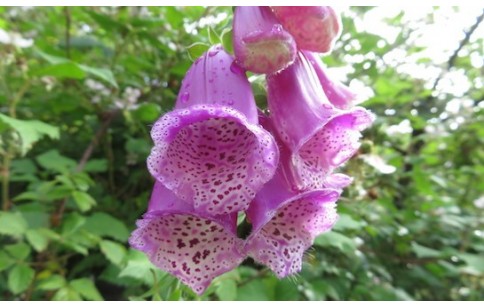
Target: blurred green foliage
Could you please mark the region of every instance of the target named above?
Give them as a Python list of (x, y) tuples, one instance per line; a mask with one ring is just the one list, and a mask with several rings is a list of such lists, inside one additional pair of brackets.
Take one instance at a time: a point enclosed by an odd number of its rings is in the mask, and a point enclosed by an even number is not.
[[(330, 67), (351, 67), (348, 77), (373, 90), (374, 95), (363, 104), (378, 116), (375, 126), (365, 132), (361, 150), (343, 169), (356, 179), (338, 204), (341, 217), (334, 230), (319, 237), (306, 255), (303, 271), (295, 277), (278, 280), (265, 269), (248, 260), (240, 267), (216, 279), (204, 295), (199, 297), (172, 277), (153, 267), (143, 254), (130, 248), (126, 241), (136, 222), (146, 209), (152, 183), (144, 162), (151, 148), (149, 127), (160, 115), (172, 108), (181, 80), (192, 61), (212, 44), (221, 42), (231, 50), (231, 7), (170, 7), (24, 8), (0, 8), (0, 32), (10, 34), (10, 42), (0, 42), (0, 172), (2, 183), (2, 210), (0, 214), (0, 299), (7, 300), (410, 300), (484, 300), (484, 184), (483, 37), (470, 39), (476, 19), (471, 19), (461, 41), (455, 41), (456, 54), (449, 52), (449, 61), (441, 63), (421, 54), (425, 47), (414, 44), (418, 26), (403, 22), (404, 12), (385, 20), (388, 27), (400, 30), (393, 40), (360, 30), (356, 24), (373, 8), (354, 8), (343, 13), (344, 31), (332, 54), (323, 58)], [(443, 84), (450, 73), (460, 73), (469, 86), (458, 95)], [(436, 69), (440, 75), (433, 84), (421, 76), (400, 70), (408, 62), (423, 70)], [(258, 103), (263, 107), (265, 99), (263, 78), (254, 78), (253, 84)], [(440, 8), (436, 8), (419, 22), (430, 24)], [(397, 59), (389, 60), (387, 55), (399, 50)], [(477, 53), (481, 65), (476, 65), (471, 57)], [(456, 110), (448, 110), (452, 103), (460, 105)]]

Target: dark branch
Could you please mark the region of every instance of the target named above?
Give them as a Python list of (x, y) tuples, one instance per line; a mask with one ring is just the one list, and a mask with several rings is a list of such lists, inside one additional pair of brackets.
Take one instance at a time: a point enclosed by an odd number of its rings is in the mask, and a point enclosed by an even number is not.
[[(455, 64), (455, 62), (458, 56), (458, 54), (462, 49), (469, 41), (472, 35), (479, 26), (482, 21), (483, 21), (484, 17), (484, 9), (479, 17), (477, 17), (476, 21), (469, 29), (469, 30), (465, 32), (465, 36), (463, 40), (460, 42), (458, 47), (447, 61), (447, 71), (451, 69)], [(432, 91), (436, 89), (443, 76), (444, 72), (442, 72), (437, 78), (434, 83), (432, 87)]]

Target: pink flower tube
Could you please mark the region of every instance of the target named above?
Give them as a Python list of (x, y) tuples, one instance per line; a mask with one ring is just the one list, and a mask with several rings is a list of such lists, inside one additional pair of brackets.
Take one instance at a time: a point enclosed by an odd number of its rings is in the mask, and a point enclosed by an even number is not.
[[(304, 251), (311, 246), (316, 236), (331, 229), (337, 220), (336, 203), (340, 193), (337, 189), (321, 189), (299, 192), (293, 188), (291, 171), (287, 164), (282, 163), (289, 160), (288, 153), (281, 147), (281, 163), (275, 175), (262, 189), (256, 196), (247, 212), (247, 218), (252, 224), (252, 234), (246, 239), (245, 252), (256, 261), (267, 266), (280, 278), (299, 272), (301, 268)], [(265, 121), (264, 126), (268, 129), (269, 124)]]
[(360, 131), (369, 126), (374, 119), (373, 115), (364, 108), (356, 107), (349, 110), (340, 110), (336, 108), (329, 102), (322, 89), (313, 68), (303, 53), (299, 53), (294, 64), (279, 73), (267, 76), (268, 90), (268, 103), (275, 129), (281, 140), (287, 145), (291, 152), (291, 161), (297, 174), (303, 183), (301, 187), (307, 187), (319, 188), (324, 185), (326, 178), (331, 172), (349, 159), (356, 152), (360, 145), (359, 140), (361, 135)]
[(342, 26), (340, 18), (332, 8), (328, 6), (289, 6), (285, 7), (271, 7), (274, 13), (283, 26), (294, 38), (299, 49), (325, 53), (331, 51), (335, 41), (340, 35)]
[(240, 252), (243, 244), (242, 240), (237, 238), (236, 231), (237, 214), (231, 214), (212, 216), (198, 213), (190, 204), (179, 199), (160, 183), (156, 182), (150, 199), (148, 211), (137, 223), (137, 228), (130, 237), (129, 242), (132, 247), (145, 253), (153, 264), (162, 270), (170, 273), (178, 278), (198, 294), (202, 294), (214, 278), (236, 267), (245, 258)]
[(246, 209), (257, 192), (274, 174), (278, 161), (278, 150), (272, 135), (258, 125), (257, 110), (251, 88), (244, 71), (234, 63), (234, 59), (219, 46), (214, 46), (193, 64), (183, 81), (174, 110), (161, 117), (152, 128), (151, 135), (155, 143), (148, 160), (148, 169), (154, 177), (183, 200), (194, 205), (195, 209), (212, 214), (226, 214)]
[(277, 20), (269, 7), (246, 6), (236, 7), (234, 14), (233, 27), (233, 36), (234, 52), (238, 63), (243, 67), (251, 72), (263, 74), (269, 74), (274, 73), (285, 68), (294, 61), (296, 53), (296, 44), (292, 36), (286, 32)]
[(348, 109), (352, 107), (357, 95), (346, 86), (340, 82), (331, 79), (327, 74), (325, 66), (320, 58), (316, 53), (305, 51), (303, 51), (304, 54), (309, 61), (313, 67), (317, 75), (324, 92), (328, 99), (331, 104), (338, 108), (343, 109)]

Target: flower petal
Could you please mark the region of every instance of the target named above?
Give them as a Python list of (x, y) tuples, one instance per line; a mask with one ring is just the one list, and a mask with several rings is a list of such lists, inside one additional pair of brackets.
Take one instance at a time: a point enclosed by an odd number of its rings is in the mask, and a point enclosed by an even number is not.
[(274, 73), (285, 68), (294, 61), (296, 53), (296, 45), (294, 40), (290, 34), (286, 32), (276, 19), (269, 7), (245, 6), (238, 6), (234, 12), (233, 30), (234, 36), (234, 52), (239, 63), (246, 69), (255, 73), (268, 74)]
[(364, 108), (356, 107), (349, 110), (340, 110), (331, 105), (323, 92), (313, 68), (308, 61), (303, 53), (299, 53), (297, 58), (293, 65), (278, 73), (267, 77), (268, 87), (268, 101), (271, 112), (271, 121), (281, 141), (287, 145), (292, 154), (291, 161), (300, 179), (307, 181), (303, 186), (317, 188), (323, 186), (325, 178), (354, 154), (359, 146), (360, 131), (369, 126), (374, 119), (373, 115)]
[(176, 198), (172, 193), (157, 182), (155, 185), (150, 203), (150, 210), (137, 223), (137, 228), (132, 234), (129, 241), (132, 247), (142, 251), (147, 255), (151, 262), (161, 269), (174, 275), (198, 294), (202, 294), (214, 278), (236, 267), (244, 259), (240, 251), (242, 243), (235, 234), (236, 222), (236, 215), (212, 216), (206, 216), (196, 213), (190, 205)]
[(297, 44), (299, 49), (325, 53), (331, 51), (335, 41), (340, 35), (342, 26), (340, 18), (332, 8), (328, 6), (288, 6), (286, 7), (271, 7), (274, 13), (285, 29), (292, 34)]
[(166, 114), (157, 121), (152, 129), (151, 134), (155, 144), (148, 159), (148, 168), (152, 175), (180, 198), (194, 205), (196, 209), (212, 214), (224, 214), (246, 209), (258, 190), (273, 176), (278, 162), (278, 149), (272, 136), (258, 125), (257, 110), (250, 85), (243, 71), (234, 63), (233, 58), (217, 45), (193, 64), (183, 81), (181, 90), (177, 100), (175, 110)]
[(303, 52), (313, 67), (318, 77), (323, 90), (329, 101), (332, 105), (338, 108), (343, 109), (349, 109), (357, 98), (357, 94), (352, 91), (346, 86), (340, 82), (336, 80), (331, 79), (327, 74), (325, 66), (318, 55), (315, 53), (304, 51)]

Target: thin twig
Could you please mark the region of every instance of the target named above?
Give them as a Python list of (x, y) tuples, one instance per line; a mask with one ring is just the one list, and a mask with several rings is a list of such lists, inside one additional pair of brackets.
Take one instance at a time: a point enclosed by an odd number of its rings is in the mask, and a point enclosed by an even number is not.
[(70, 45), (70, 38), (71, 20), (71, 16), (70, 11), (68, 7), (64, 7), (65, 23), (65, 43), (66, 57), (70, 59), (71, 58)]
[[(463, 40), (460, 42), (458, 47), (453, 53), (447, 62), (447, 66), (446, 71), (448, 71), (455, 65), (455, 62), (457, 58), (458, 54), (462, 49), (469, 41), (472, 35), (478, 27), (483, 20), (484, 18), (484, 9), (479, 17), (478, 16), (475, 23), (470, 27), (468, 31), (465, 32), (465, 36)], [(443, 76), (445, 72), (445, 71), (442, 71), (437, 78), (434, 83), (432, 87), (432, 91), (436, 89)]]
[[(80, 160), (76, 169), (76, 172), (81, 172), (84, 168), (87, 162), (91, 156), (94, 149), (99, 143), (102, 138), (106, 133), (113, 119), (119, 114), (119, 110), (115, 110), (107, 113), (102, 116), (103, 120), (101, 126), (98, 130), (93, 138), (90, 143), (85, 150)], [(51, 215), (51, 224), (55, 227), (60, 225), (65, 210), (65, 206), (68, 198), (64, 198), (59, 204), (56, 211)]]

